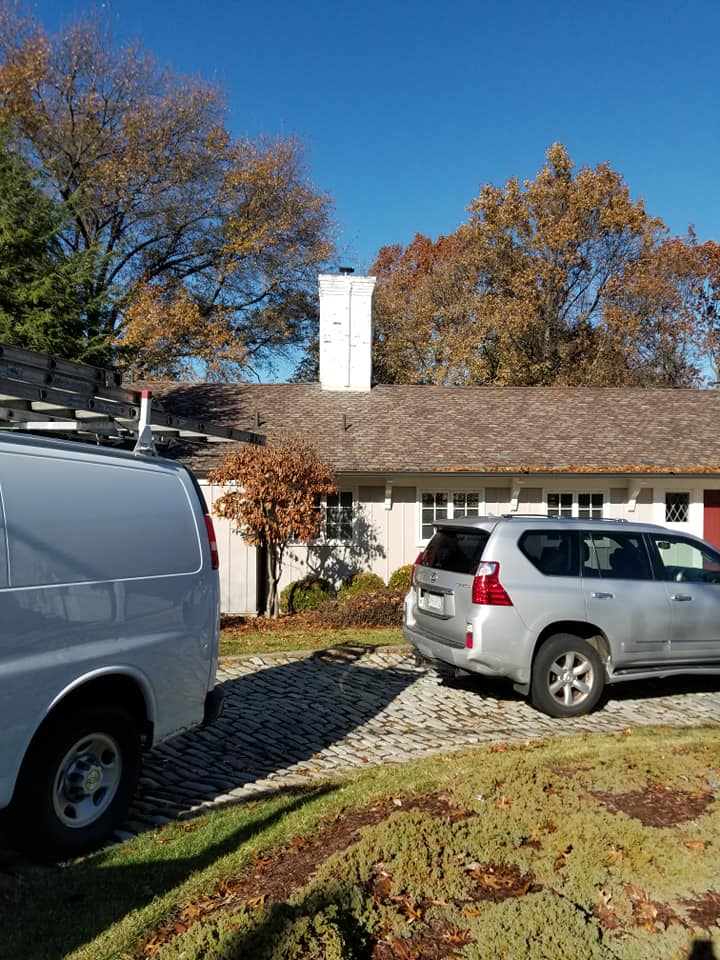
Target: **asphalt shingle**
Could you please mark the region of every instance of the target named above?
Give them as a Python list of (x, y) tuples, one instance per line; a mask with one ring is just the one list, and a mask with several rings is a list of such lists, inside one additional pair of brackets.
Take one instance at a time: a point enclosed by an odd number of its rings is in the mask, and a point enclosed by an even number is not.
[[(645, 388), (499, 387), (441, 387), (418, 385), (378, 385), (368, 392), (324, 392), (318, 384), (186, 384), (164, 382), (150, 385), (170, 412), (266, 434), (269, 439), (283, 435), (303, 436), (337, 472), (630, 473), (720, 473), (720, 391)], [(213, 468), (228, 450), (227, 444), (185, 450), (182, 456), (199, 474)]]

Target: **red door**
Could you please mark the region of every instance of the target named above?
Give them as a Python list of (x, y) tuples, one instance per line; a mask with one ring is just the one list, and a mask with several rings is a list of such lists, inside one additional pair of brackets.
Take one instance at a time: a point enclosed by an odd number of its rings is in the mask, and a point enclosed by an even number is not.
[(720, 490), (704, 490), (704, 529), (703, 536), (705, 540), (717, 547), (720, 548)]

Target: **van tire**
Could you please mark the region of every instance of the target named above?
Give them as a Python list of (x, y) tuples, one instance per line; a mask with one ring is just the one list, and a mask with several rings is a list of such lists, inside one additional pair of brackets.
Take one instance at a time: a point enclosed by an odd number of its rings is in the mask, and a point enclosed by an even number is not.
[(573, 717), (588, 713), (596, 706), (602, 694), (605, 682), (605, 669), (601, 658), (596, 649), (586, 640), (569, 633), (552, 635), (541, 646), (536, 655), (533, 665), (530, 694), (531, 703), (540, 711), (552, 717)]
[(135, 718), (123, 705), (110, 703), (101, 706), (85, 706), (51, 715), (31, 747), (23, 763), (10, 812), (11, 819), (22, 848), (38, 858), (56, 860), (70, 858), (96, 848), (124, 819), (138, 780), (141, 756), (140, 733)]

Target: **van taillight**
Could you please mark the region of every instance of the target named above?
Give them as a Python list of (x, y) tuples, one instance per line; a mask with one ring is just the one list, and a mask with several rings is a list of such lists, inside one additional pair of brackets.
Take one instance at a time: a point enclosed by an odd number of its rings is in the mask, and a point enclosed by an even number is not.
[(415, 572), (417, 567), (420, 563), (424, 554), (424, 551), (421, 551), (418, 555), (412, 569), (410, 584), (411, 588), (415, 583)]
[(472, 603), (488, 605), (513, 605), (509, 596), (500, 582), (499, 575), (500, 565), (496, 562), (483, 562), (479, 566), (473, 580), (471, 597)]
[(211, 557), (211, 569), (219, 569), (219, 558), (218, 547), (213, 525), (212, 519), (209, 514), (205, 514), (205, 522)]

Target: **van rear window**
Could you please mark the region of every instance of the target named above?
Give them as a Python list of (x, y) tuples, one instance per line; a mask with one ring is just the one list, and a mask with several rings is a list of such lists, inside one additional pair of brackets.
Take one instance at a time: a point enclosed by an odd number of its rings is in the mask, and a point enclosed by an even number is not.
[(435, 569), (464, 574), (474, 574), (480, 562), (483, 551), (490, 534), (483, 530), (462, 530), (440, 529), (433, 536), (424, 552), (421, 564)]

